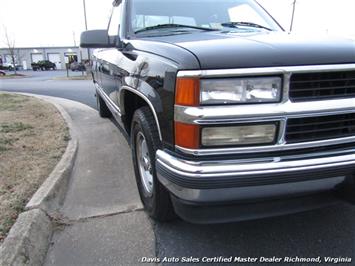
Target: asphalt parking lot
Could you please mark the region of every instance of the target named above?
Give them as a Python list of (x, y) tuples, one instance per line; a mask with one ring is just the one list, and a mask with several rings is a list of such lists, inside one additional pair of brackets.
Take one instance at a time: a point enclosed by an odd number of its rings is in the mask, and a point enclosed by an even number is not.
[[(73, 181), (63, 208), (65, 215), (74, 219), (96, 217), (95, 221), (89, 220), (69, 227), (65, 233), (54, 235), (53, 243), (59, 245), (57, 250), (50, 250), (47, 265), (68, 265), (72, 264), (92, 265), (99, 263), (103, 265), (111, 265), (116, 262), (121, 265), (136, 264), (139, 257), (199, 258), (208, 257), (249, 257), (253, 258), (266, 257), (351, 257), (355, 258), (355, 208), (345, 203), (319, 210), (273, 218), (222, 225), (194, 225), (178, 220), (163, 224), (152, 222), (139, 208), (133, 211), (132, 206), (141, 206), (135, 186), (128, 143), (114, 123), (100, 118), (93, 111), (89, 114), (79, 110), (70, 113), (75, 121), (81, 121), (78, 128), (83, 129), (85, 124), (88, 139), (92, 139), (104, 128), (107, 139), (116, 141), (113, 147), (104, 142), (97, 151), (99, 154), (91, 154), (98, 158), (97, 164), (104, 164), (113, 167), (100, 174), (106, 178), (105, 182), (87, 169), (73, 173), (79, 178)], [(95, 108), (94, 88), (90, 81), (65, 81), (53, 80), (53, 77), (64, 76), (66, 72), (27, 72), (31, 77), (22, 79), (0, 80), (0, 90), (7, 91), (33, 93), (64, 98), (80, 102), (91, 107)], [(135, 254), (135, 261), (120, 261), (122, 257), (129, 258), (130, 248), (138, 246), (141, 254)], [(87, 154), (91, 152), (83, 147), (81, 161), (76, 167), (88, 160)], [(80, 146), (89, 147), (89, 143), (82, 142)], [(161, 265), (174, 265), (174, 262), (166, 262)], [(86, 250), (80, 249), (80, 244), (85, 244)], [(87, 237), (76, 237), (76, 233)], [(117, 178), (124, 177), (124, 182)], [(60, 254), (71, 254), (64, 257)], [(89, 234), (96, 238), (88, 238)], [(95, 257), (90, 261), (90, 256)], [(92, 131), (87, 132), (91, 127)]]
[[(88, 105), (96, 109), (96, 101), (94, 95), (94, 87), (90, 80), (78, 80), (74, 81), (66, 80), (54, 80), (54, 78), (59, 78), (66, 77), (67, 73), (66, 71), (20, 71), (19, 73), (27, 75), (29, 77), (17, 79), (0, 79), (0, 91), (21, 92), (58, 97), (74, 100)], [(83, 72), (75, 72), (69, 71), (69, 76), (81, 76)]]

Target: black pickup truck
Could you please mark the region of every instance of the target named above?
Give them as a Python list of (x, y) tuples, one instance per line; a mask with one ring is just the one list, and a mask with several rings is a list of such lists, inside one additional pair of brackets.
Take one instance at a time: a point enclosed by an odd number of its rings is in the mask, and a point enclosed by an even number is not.
[(115, 0), (108, 30), (95, 30), (81, 33), (81, 47), (95, 48), (92, 73), (95, 86), (99, 113), (103, 117), (113, 116), (130, 137), (136, 180), (142, 201), (148, 214), (156, 220), (164, 221), (172, 218), (176, 214), (185, 220), (196, 223), (228, 222), (296, 212), (326, 206), (342, 200), (355, 203), (355, 41), (325, 37), (305, 37), (288, 33), (254, 0)]

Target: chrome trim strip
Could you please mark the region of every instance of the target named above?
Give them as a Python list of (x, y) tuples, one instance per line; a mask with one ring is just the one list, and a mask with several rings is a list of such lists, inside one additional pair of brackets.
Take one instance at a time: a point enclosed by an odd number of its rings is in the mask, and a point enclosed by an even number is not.
[(355, 136), (353, 137), (341, 138), (325, 140), (320, 141), (306, 142), (291, 144), (286, 144), (281, 139), (279, 144), (268, 146), (258, 146), (250, 147), (252, 146), (244, 147), (233, 148), (211, 149), (189, 149), (185, 148), (175, 145), (176, 149), (184, 153), (198, 156), (219, 155), (242, 154), (248, 154), (265, 152), (284, 151), (299, 149), (312, 148), (322, 146), (327, 146), (340, 144), (355, 143)]
[[(157, 125), (159, 137), (162, 142), (162, 136), (160, 127), (157, 115), (153, 106), (147, 97), (143, 94), (138, 91), (126, 86), (121, 87), (121, 91), (124, 90), (128, 90), (142, 98), (149, 106), (152, 111), (154, 117)], [(119, 107), (109, 98), (100, 85), (95, 82), (94, 84), (96, 88), (100, 95), (104, 98), (106, 103), (108, 103), (109, 106), (108, 106), (110, 110), (116, 114), (121, 117), (121, 111)]]
[(323, 72), (328, 72), (338, 71), (342, 70), (347, 71), (355, 70), (355, 64), (338, 64), (334, 65), (321, 65), (299, 66), (285, 66), (275, 67), (253, 68), (225, 69), (217, 70), (201, 70), (183, 71), (179, 71), (177, 75), (179, 77), (226, 77), (235, 76), (258, 75), (283, 74), (288, 73), (298, 73)]
[(176, 149), (187, 154), (198, 155), (208, 155), (231, 154), (279, 151), (309, 148), (321, 146), (325, 146), (355, 142), (355, 137), (338, 138), (319, 141), (297, 143), (293, 144), (287, 144), (285, 140), (286, 124), (287, 119), (292, 118), (296, 118), (322, 116), (345, 114), (351, 112), (355, 112), (355, 98), (350, 99), (345, 99), (316, 102), (294, 103), (289, 102), (269, 105), (237, 106), (219, 106), (195, 107), (175, 106), (175, 121), (191, 124), (197, 124), (202, 126), (239, 124), (248, 122), (259, 123), (275, 121), (280, 121), (280, 126), (279, 133), (276, 144), (267, 146), (228, 148), (218, 149), (214, 148), (208, 149), (188, 149), (181, 147), (175, 145)]
[(110, 97), (108, 97), (106, 93), (103, 91), (102, 87), (95, 82), (94, 84), (96, 88), (98, 93), (99, 93), (102, 98), (104, 98), (105, 101), (108, 105), (108, 109), (109, 107), (110, 111), (114, 113), (120, 117), (121, 117), (121, 112), (118, 106), (112, 101)]
[(290, 101), (289, 97), (290, 83), (291, 78), (292, 74), (290, 73), (284, 73), (283, 76), (283, 91), (281, 103), (286, 103)]
[(287, 128), (287, 118), (285, 118), (279, 121), (279, 132), (276, 145), (285, 145), (286, 143), (285, 137)]
[(347, 99), (342, 99), (322, 101), (293, 103), (289, 100), (283, 103), (271, 104), (238, 105), (222, 106), (206, 106), (192, 107), (175, 105), (174, 116), (175, 121), (191, 124), (198, 124), (202, 125), (219, 124), (234, 123), (246, 121), (261, 121), (273, 119), (278, 120), (286, 118), (294, 118), (305, 117), (322, 116), (336, 114), (342, 114), (350, 112), (355, 112), (355, 98), (351, 98)]
[(285, 173), (308, 170), (313, 170), (331, 167), (339, 167), (349, 165), (355, 165), (355, 153), (329, 157), (311, 158), (301, 158), (297, 160), (282, 160), (282, 158), (275, 158), (271, 161), (256, 161), (238, 160), (201, 162), (189, 161), (177, 158), (170, 155), (162, 150), (158, 150), (156, 154), (157, 161), (162, 165), (175, 174), (198, 179), (199, 178), (218, 177), (226, 177), (230, 176), (243, 178), (249, 175)]
[(120, 91), (121, 94), (124, 91), (122, 90), (127, 90), (137, 95), (143, 99), (149, 106), (152, 112), (157, 125), (158, 132), (160, 141), (162, 141), (162, 135), (160, 126), (157, 114), (152, 103), (150, 101), (144, 94), (137, 90), (129, 87), (127, 86), (123, 86)]

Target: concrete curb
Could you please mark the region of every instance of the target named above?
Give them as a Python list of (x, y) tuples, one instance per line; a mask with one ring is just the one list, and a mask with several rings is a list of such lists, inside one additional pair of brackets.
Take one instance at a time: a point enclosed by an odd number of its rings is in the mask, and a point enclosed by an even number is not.
[(71, 172), (73, 168), (77, 150), (78, 148), (78, 141), (72, 129), (72, 120), (67, 112), (61, 106), (45, 97), (36, 97), (49, 102), (55, 106), (59, 111), (69, 127), (71, 139), (68, 144), (67, 148), (60, 161), (46, 180), (33, 196), (26, 206), (26, 210), (36, 209), (41, 209), (49, 214), (58, 209), (64, 199), (67, 189), (69, 182)]
[(20, 214), (16, 222), (9, 232), (9, 234), (0, 248), (0, 266), (17, 265), (42, 265), (46, 255), (52, 232), (52, 225), (50, 219), (43, 211), (38, 209), (34, 210), (28, 211)]
[(73, 129), (73, 123), (71, 118), (64, 108), (48, 97), (30, 94), (19, 93), (28, 96), (32, 96), (50, 103), (55, 106), (62, 116), (66, 122), (69, 128), (71, 138), (66, 149), (66, 150), (61, 159), (50, 175), (36, 192), (26, 206), (24, 210), (41, 209), (48, 214), (55, 212), (61, 205), (65, 197), (66, 192), (69, 184), (70, 177), (74, 164), (78, 147), (78, 140), (76, 135)]
[(50, 214), (59, 208), (64, 199), (69, 183), (71, 172), (73, 168), (77, 150), (78, 146), (78, 142), (76, 139), (70, 141), (62, 158), (53, 171), (34, 195), (28, 203), (25, 208), (25, 210), (39, 209), (43, 210), (47, 213)]
[(27, 96), (33, 96), (51, 103), (57, 108), (66, 122), (69, 128), (71, 138), (65, 152), (57, 165), (49, 176), (37, 191), (26, 206), (25, 212), (21, 213), (9, 233), (9, 234), (0, 248), (0, 265), (42, 265), (45, 258), (52, 232), (52, 227), (50, 214), (55, 214), (64, 200), (69, 183), (71, 174), (74, 164), (78, 148), (78, 140), (72, 125), (73, 123), (68, 113), (59, 105), (47, 97), (38, 96), (30, 94), (23, 94)]

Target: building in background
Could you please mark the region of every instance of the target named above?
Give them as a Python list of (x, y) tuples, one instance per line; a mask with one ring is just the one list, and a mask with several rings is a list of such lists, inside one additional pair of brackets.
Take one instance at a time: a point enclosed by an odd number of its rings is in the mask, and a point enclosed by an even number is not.
[[(28, 47), (26, 48), (17, 48), (15, 57), (16, 65), (22, 66), (24, 70), (32, 69), (31, 66), (32, 63), (36, 63), (43, 60), (48, 60), (56, 64), (56, 69), (66, 69), (66, 63), (70, 64), (74, 62), (81, 62), (89, 59), (88, 56), (88, 50), (77, 47)], [(4, 65), (8, 64), (12, 64), (11, 56), (9, 50), (6, 48), (0, 48), (0, 61)]]

